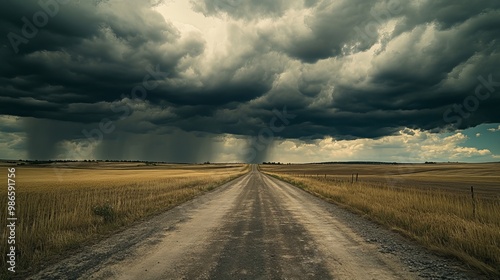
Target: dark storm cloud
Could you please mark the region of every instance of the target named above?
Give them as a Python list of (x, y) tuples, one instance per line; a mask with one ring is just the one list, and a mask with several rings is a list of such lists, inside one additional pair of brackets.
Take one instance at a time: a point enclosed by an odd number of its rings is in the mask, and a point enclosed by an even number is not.
[(59, 145), (62, 140), (80, 138), (81, 136), (81, 130), (84, 126), (82, 124), (66, 122), (42, 119), (26, 118), (23, 121), (24, 130), (27, 134), (26, 143), (28, 155), (29, 159), (47, 160), (55, 157), (59, 151)]
[(165, 161), (181, 163), (200, 163), (210, 161), (216, 153), (214, 149), (214, 145), (216, 141), (214, 135), (200, 135), (192, 134), (176, 130), (168, 134), (160, 135), (151, 134), (145, 135), (119, 132), (114, 134), (114, 137), (107, 137), (97, 145), (95, 157), (99, 159), (130, 160), (141, 159), (151, 161)]
[[(324, 1), (314, 8), (314, 14), (305, 16), (301, 24), (306, 27), (306, 31), (302, 32), (292, 29), (288, 35), (289, 40), (285, 41), (275, 40), (277, 33), (283, 32), (281, 27), (271, 31), (263, 38), (277, 49), (286, 53), (292, 57), (297, 58), (305, 62), (313, 63), (320, 59), (342, 55), (346, 51), (345, 47), (361, 41), (358, 34), (354, 31), (356, 26), (364, 26), (369, 18), (370, 9), (374, 2), (358, 0), (356, 1)], [(375, 38), (370, 38), (368, 42), (363, 42), (363, 47), (365, 48), (375, 42)]]
[(405, 30), (409, 30), (418, 25), (429, 23), (437, 23), (441, 29), (448, 29), (465, 22), (484, 13), (500, 9), (500, 2), (493, 0), (484, 0), (472, 2), (465, 0), (458, 0), (456, 1), (423, 1), (417, 4), (409, 2), (404, 4), (404, 21), (399, 24), (397, 30), (401, 31)]
[(262, 43), (270, 45), (274, 49), (306, 62), (313, 63), (318, 60), (341, 55), (354, 51), (365, 50), (377, 42), (377, 28), (381, 25), (392, 19), (401, 17), (403, 5), (399, 0), (374, 1), (354, 0), (321, 1), (317, 0), (309, 1), (264, 1), (258, 0), (250, 1), (228, 0), (205, 0), (203, 1), (192, 1), (196, 9), (208, 15), (216, 15), (220, 13), (225, 13), (235, 18), (253, 20), (257, 18), (266, 17), (276, 18), (281, 16), (288, 11), (296, 9), (308, 9), (312, 12), (306, 14), (303, 18), (299, 16), (262, 32), (261, 37)]
[[(66, 139), (85, 139), (81, 129), (94, 130), (104, 118), (114, 123), (115, 131), (105, 135), (98, 149), (99, 156), (117, 158), (133, 145), (153, 160), (159, 153), (181, 162), (182, 153), (190, 160), (202, 161), (214, 154), (211, 135), (228, 133), (242, 136), (253, 147), (261, 129), (266, 128), (274, 116), (273, 109), (281, 110), (286, 106), (288, 112), (298, 116), (272, 137), (305, 139), (332, 136), (338, 139), (373, 138), (391, 135), (406, 127), (436, 131), (469, 127), (484, 123), (500, 121), (499, 69), (500, 3), (496, 1), (355, 1), (269, 1), (207, 0), (191, 1), (194, 9), (208, 16), (227, 19), (227, 52), (212, 57), (204, 34), (182, 32), (151, 7), (150, 1), (73, 1), (58, 5), (58, 11), (27, 40), (11, 44), (16, 36), (24, 36), (26, 20), (33, 25), (33, 16), (44, 9), (35, 0), (24, 1), (1, 1), (0, 6), (0, 114), (28, 117), (25, 127), (29, 139), (28, 146), (31, 157), (47, 158), (57, 153), (57, 144)], [(256, 157), (264, 160), (272, 147), (271, 142)], [(473, 99), (478, 86), (482, 86), (483, 99)], [(200, 147), (192, 149), (169, 151), (172, 147), (189, 146)], [(144, 89), (132, 96), (137, 87)], [(182, 136), (191, 140), (183, 142)], [(149, 141), (145, 135), (153, 135)]]
[[(37, 29), (36, 35), (25, 43), (11, 44), (12, 33), (23, 37), (23, 18), (34, 22), (31, 16), (42, 10), (37, 1), (23, 1), (18, 10), (11, 7), (9, 1), (3, 1), (1, 11), (10, 16), (3, 18), (7, 23), (2, 25), (2, 58), (3, 64), (0, 69), (3, 78), (2, 95), (8, 97), (29, 96), (41, 102), (39, 109), (26, 102), (11, 103), (7, 100), (3, 105), (15, 108), (20, 107), (27, 107), (32, 111), (31, 115), (37, 117), (58, 118), (45, 112), (46, 102), (55, 101), (54, 105), (63, 107), (75, 102), (92, 103), (121, 99), (121, 94), (129, 94), (134, 87), (143, 81), (148, 69), (158, 67), (164, 72), (170, 72), (183, 57), (200, 53), (204, 43), (191, 37), (181, 40), (177, 30), (149, 7), (139, 2), (121, 3), (109, 8), (107, 2), (93, 3), (77, 1), (58, 5), (59, 12), (49, 19), (48, 24)], [(98, 119), (89, 116), (89, 121), (94, 121)], [(64, 115), (60, 114), (59, 119), (65, 119)], [(71, 28), (77, 24), (78, 28)], [(20, 51), (15, 53), (16, 47)]]
[(4, 116), (2, 116), (0, 117), (2, 121), (0, 123), (0, 131), (6, 133), (17, 133), (22, 132), (24, 131), (22, 127), (21, 127), (17, 124), (18, 118), (11, 117), (7, 119), (6, 120)]
[[(249, 1), (243, 0), (212, 0), (196, 1), (190, 0), (195, 10), (201, 12), (206, 15), (217, 15), (223, 13), (235, 18), (239, 18), (252, 19), (266, 17), (275, 17), (281, 15), (297, 1), (281, 0), (270, 1), (260, 0), (253, 0)], [(313, 2), (312, 0), (307, 2)]]

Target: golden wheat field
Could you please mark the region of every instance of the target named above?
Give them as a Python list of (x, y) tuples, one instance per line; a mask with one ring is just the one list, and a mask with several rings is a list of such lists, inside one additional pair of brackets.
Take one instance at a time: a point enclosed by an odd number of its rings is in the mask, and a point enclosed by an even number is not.
[[(211, 190), (224, 183), (245, 173), (249, 170), (247, 165), (238, 164), (182, 165), (171, 165), (167, 164), (152, 166), (139, 163), (95, 163), (84, 163), (56, 164), (36, 166), (16, 166), (16, 207), (18, 222), (16, 230), (17, 248), (19, 259), (18, 266), (32, 272), (38, 270), (41, 264), (58, 257), (88, 242), (125, 227), (136, 221), (169, 209), (202, 193)], [(2, 246), (2, 264), (6, 263), (6, 247)], [(3, 206), (7, 201), (6, 192), (2, 192), (0, 197)], [(6, 220), (6, 213), (2, 210), (0, 219)], [(7, 230), (2, 229), (2, 239), (6, 238)]]
[[(260, 165), (261, 170), (301, 188), (315, 195), (366, 216), (419, 242), (423, 245), (440, 253), (460, 259), (464, 262), (496, 277), (500, 276), (500, 164), (452, 164), (388, 165), (328, 164), (278, 165)], [(474, 185), (474, 201), (469, 187)], [(358, 173), (358, 182), (355, 181)]]
[(465, 194), (470, 194), (470, 186), (474, 186), (475, 191), (479, 196), (500, 199), (500, 163), (479, 163), (475, 164), (447, 163), (441, 163), (437, 164), (305, 164), (283, 165), (260, 165), (267, 171), (271, 172), (275, 171), (286, 174), (292, 174), (297, 176), (324, 177), (326, 174), (328, 179), (342, 181), (351, 182), (353, 173), (355, 181), (358, 173), (358, 181), (368, 183), (377, 183), (394, 187), (400, 187), (405, 188), (409, 186), (422, 189), (438, 189)]

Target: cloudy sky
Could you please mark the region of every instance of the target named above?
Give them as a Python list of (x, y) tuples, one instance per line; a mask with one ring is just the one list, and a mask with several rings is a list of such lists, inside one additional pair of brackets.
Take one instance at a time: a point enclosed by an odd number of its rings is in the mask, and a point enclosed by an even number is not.
[(0, 159), (131, 159), (174, 162), (231, 161), (259, 162), (264, 161), (303, 162), (363, 160), (412, 162), (431, 161), (500, 161), (500, 1), (430, 0), (407, 1), (399, 0), (189, 0), (98, 0), (88, 1), (56, 0), (0, 1)]

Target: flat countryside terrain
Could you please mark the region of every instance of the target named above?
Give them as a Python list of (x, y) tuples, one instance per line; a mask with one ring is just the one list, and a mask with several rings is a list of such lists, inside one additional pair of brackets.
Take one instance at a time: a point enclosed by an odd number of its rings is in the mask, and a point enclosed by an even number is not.
[[(114, 162), (60, 162), (48, 164), (31, 164), (16, 166), (16, 215), (19, 221), (16, 229), (17, 249), (18, 255), (16, 277), (22, 279), (25, 275), (38, 270), (80, 249), (85, 245), (91, 244), (100, 238), (122, 229), (140, 220), (165, 211), (193, 198), (247, 172), (249, 166), (238, 164), (219, 165), (213, 164), (209, 165), (165, 164), (154, 165), (142, 163)], [(2, 245), (2, 264), (6, 262), (7, 247)], [(3, 206), (7, 204), (7, 192), (2, 192), (0, 198)], [(6, 221), (6, 211), (0, 211), (0, 218)], [(2, 231), (2, 238), (7, 238), (8, 231), (5, 227)], [(13, 165), (8, 163), (2, 163), (5, 167)]]
[[(251, 172), (212, 191), (108, 237), (57, 263), (49, 265), (39, 273), (28, 279), (66, 278), (80, 279), (305, 279), (485, 279), (489, 277), (453, 258), (441, 257), (422, 247), (420, 243), (411, 241), (389, 227), (368, 221), (372, 213), (361, 216), (350, 211), (321, 199), (301, 190), (312, 192), (303, 185), (298, 188), (263, 173), (254, 165)], [(361, 199), (379, 204), (376, 199), (361, 195)], [(332, 188), (342, 186), (331, 184)], [(260, 165), (263, 170), (269, 167)]]
[(263, 170), (270, 172), (278, 172), (282, 174), (288, 174), (296, 176), (317, 177), (325, 177), (327, 174), (327, 179), (332, 180), (351, 182), (353, 173), (355, 181), (358, 173), (358, 181), (368, 183), (377, 183), (394, 187), (440, 190), (466, 194), (470, 194), (470, 187), (474, 186), (475, 192), (484, 198), (491, 198), (500, 199), (500, 163), (478, 163), (474, 164), (458, 163), (420, 164), (355, 164), (335, 163), (333, 164), (304, 164), (282, 165), (262, 165)]

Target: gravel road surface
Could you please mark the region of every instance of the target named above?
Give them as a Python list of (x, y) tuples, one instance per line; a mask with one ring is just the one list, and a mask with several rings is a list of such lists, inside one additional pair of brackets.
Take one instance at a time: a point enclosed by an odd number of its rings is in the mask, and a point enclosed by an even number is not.
[(485, 277), (467, 269), (461, 262), (436, 256), (412, 242), (361, 217), (311, 195), (288, 184), (260, 173), (255, 166), (250, 173), (195, 199), (110, 237), (57, 264), (48, 267), (30, 279), (261, 279), (481, 279)]

